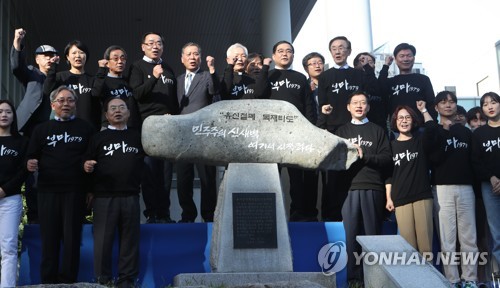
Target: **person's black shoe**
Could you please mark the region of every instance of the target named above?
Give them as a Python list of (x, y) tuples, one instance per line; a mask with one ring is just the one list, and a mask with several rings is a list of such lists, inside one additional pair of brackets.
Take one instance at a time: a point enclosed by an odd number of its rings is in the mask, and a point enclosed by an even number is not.
[(179, 223), (194, 223), (194, 220), (184, 219), (182, 219), (177, 222)]
[(155, 216), (149, 216), (148, 218), (147, 216), (146, 223), (147, 224), (156, 224), (157, 222), (157, 220)]
[(164, 217), (156, 217), (156, 222), (154, 223), (164, 224), (168, 224), (177, 223), (168, 216)]

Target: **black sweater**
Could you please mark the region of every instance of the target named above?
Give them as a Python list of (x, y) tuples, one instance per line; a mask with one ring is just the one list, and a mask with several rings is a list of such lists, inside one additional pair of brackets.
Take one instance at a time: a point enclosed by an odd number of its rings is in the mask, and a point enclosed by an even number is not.
[(94, 126), (95, 131), (99, 131), (102, 112), (101, 104), (98, 97), (92, 93), (93, 81), (93, 77), (87, 73), (81, 74), (74, 74), (69, 71), (56, 72), (56, 65), (52, 65), (48, 72), (47, 77), (44, 83), (44, 94), (49, 95), (54, 90), (63, 85), (74, 90), (78, 98), (76, 105), (76, 116), (87, 121)]
[(331, 132), (335, 132), (337, 128), (351, 121), (351, 116), (347, 108), (347, 104), (348, 96), (357, 90), (362, 90), (371, 93), (377, 90), (377, 80), (372, 70), (367, 68), (365, 71), (363, 71), (350, 67), (347, 69), (341, 69), (331, 68), (323, 72), (318, 79), (318, 99), (320, 112), (323, 105), (330, 104), (333, 108), (332, 113), (323, 117), (319, 117), (318, 127), (327, 129)]
[(287, 70), (275, 69), (270, 72), (269, 79), (271, 86), (271, 92), (270, 99), (287, 101), (292, 104), (313, 124), (316, 122), (314, 109), (316, 109), (316, 107), (311, 96), (311, 90), (306, 77), (302, 74), (293, 70)]
[(387, 181), (392, 184), (391, 197), (395, 207), (404, 205), (420, 200), (432, 198), (432, 194), (429, 171), (429, 154), (432, 149), (439, 144), (438, 131), (438, 124), (433, 121), (429, 121), (424, 124), (425, 128), (424, 132), (415, 134), (412, 138), (406, 141), (402, 141), (394, 140), (391, 142), (393, 167), (392, 177)]
[(91, 140), (86, 154), (83, 160), (95, 160), (97, 163), (91, 176), (93, 181), (95, 197), (129, 196), (130, 195), (139, 194), (143, 166), (144, 152), (141, 143), (141, 137), (139, 131), (134, 129), (116, 130), (106, 129), (93, 136)]
[(343, 181), (350, 181), (349, 190), (356, 190), (360, 189), (365, 190), (372, 189), (374, 190), (385, 191), (385, 177), (391, 164), (391, 153), (389, 143), (386, 134), (382, 128), (374, 123), (369, 122), (361, 125), (357, 125), (350, 123), (345, 124), (337, 129), (335, 134), (350, 141), (351, 143), (359, 145), (363, 151), (363, 157), (352, 164), (350, 168), (345, 172), (346, 176)]
[(10, 196), (20, 194), (22, 185), (28, 174), (25, 163), (25, 157), (28, 144), (27, 138), (19, 136), (5, 136), (0, 138), (0, 186), (5, 192), (6, 196)]
[[(127, 125), (129, 127), (140, 128), (141, 120), (136, 100), (133, 96), (132, 88), (130, 87), (125, 79), (120, 77), (111, 77), (107, 76), (108, 69), (100, 66), (95, 77), (93, 87), (93, 93), (99, 97), (104, 105), (109, 98), (120, 98), (126, 101), (128, 107), (130, 112), (130, 116)], [(102, 126), (107, 128), (108, 122), (104, 115), (102, 117)]]
[(177, 81), (173, 71), (165, 62), (160, 63), (163, 69), (163, 73), (158, 79), (153, 76), (153, 69), (157, 64), (147, 62), (141, 59), (131, 65), (129, 76), (129, 84), (133, 90), (133, 95), (137, 101), (142, 120), (151, 115), (157, 115), (170, 114), (175, 115), (179, 113), (179, 106), (176, 93), (177, 85)]
[(221, 82), (221, 99), (224, 100), (249, 99), (264, 99), (269, 98), (270, 90), (268, 79), (269, 69), (269, 65), (264, 65), (258, 77), (254, 78), (249, 75), (245, 72), (241, 74), (233, 71), (235, 65), (227, 65), (224, 71), (223, 78)]
[(458, 123), (451, 126), (449, 130), (445, 130), (442, 126), (439, 126), (439, 133), (441, 138), (445, 141), (444, 145), (438, 146), (439, 153), (442, 153), (442, 157), (440, 157), (438, 162), (433, 162), (433, 175), (432, 183), (438, 185), (472, 185), (474, 181), (474, 177), (471, 160), (471, 153), (472, 133), (469, 129)]
[(473, 133), (472, 150), (472, 160), (475, 173), (481, 181), (490, 182), (490, 179), (493, 175), (500, 179), (500, 127), (492, 127), (488, 125), (477, 128)]
[(38, 182), (39, 192), (55, 192), (62, 193), (68, 191), (68, 189), (80, 189), (84, 186), (83, 170), (81, 165), (81, 161), (93, 132), (92, 126), (86, 121), (77, 118), (70, 121), (61, 121), (51, 120), (38, 125), (34, 130), (28, 146), (27, 159), (38, 159)]
[[(435, 94), (430, 79), (425, 75), (416, 73), (397, 75), (391, 78), (388, 78), (387, 69), (381, 69), (379, 77), (379, 84), (384, 87), (385, 93), (389, 95), (389, 114), (392, 114), (398, 105), (407, 105), (415, 111), (419, 111), (416, 106), (416, 101), (421, 100), (426, 101), (426, 108), (433, 119), (437, 119), (437, 112), (434, 106)], [(417, 114), (422, 124), (424, 122), (423, 117), (420, 113)]]

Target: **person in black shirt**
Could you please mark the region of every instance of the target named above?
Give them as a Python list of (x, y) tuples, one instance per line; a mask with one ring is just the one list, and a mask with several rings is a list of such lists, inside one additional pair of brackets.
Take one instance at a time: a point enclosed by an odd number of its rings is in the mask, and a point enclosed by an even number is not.
[[(290, 69), (294, 58), (294, 48), (288, 41), (279, 41), (273, 47), (273, 60), (275, 64), (275, 69), (270, 71), (269, 78), (272, 87), (270, 99), (281, 100), (286, 101), (292, 104), (313, 124), (316, 120), (314, 117), (314, 104), (311, 95), (310, 86), (305, 76), (301, 73)], [(312, 197), (315, 191), (309, 191), (315, 187), (306, 186), (304, 180), (308, 178), (307, 174), (315, 174), (315, 170), (307, 170), (289, 167), (287, 169), (290, 180), (290, 194), (291, 200), (289, 221), (317, 221), (316, 217), (306, 215), (306, 210), (304, 204), (313, 202), (311, 201), (305, 201), (306, 197)]]
[[(371, 91), (370, 96), (370, 110), (367, 116), (370, 120), (372, 122), (380, 126), (385, 130), (387, 130), (387, 120), (388, 116), (387, 107), (387, 100), (384, 96), (384, 91), (379, 86), (377, 90)], [(364, 71), (364, 67), (367, 63), (370, 67), (369, 71), (374, 73), (375, 64), (376, 60), (374, 56), (367, 52), (360, 53), (354, 58), (353, 63), (354, 68)]]
[[(318, 78), (324, 71), (324, 57), (320, 54), (316, 52), (311, 52), (304, 57), (302, 61), (302, 65), (309, 77), (307, 80), (311, 91), (310, 95), (314, 104), (314, 118), (325, 116), (319, 112), (319, 107), (317, 94), (318, 92)], [(304, 186), (308, 188), (308, 194), (304, 195), (303, 204), (302, 204), (304, 216), (309, 219), (316, 220), (318, 215), (317, 205), (318, 191), (318, 181), (319, 175), (321, 172), (323, 188), (326, 184), (326, 172), (317, 170), (315, 173), (304, 173)], [(326, 203), (323, 197), (321, 204)], [(321, 195), (325, 197), (326, 193)]]
[(358, 150), (359, 158), (347, 171), (341, 171), (341, 179), (346, 182), (348, 189), (348, 194), (342, 208), (342, 217), (345, 231), (348, 260), (347, 265), (347, 278), (350, 283), (363, 282), (363, 274), (362, 265), (356, 265), (354, 253), (361, 254), (361, 247), (356, 240), (357, 235), (380, 235), (384, 218), (385, 191), (384, 182), (384, 176), (391, 163), (391, 158), (389, 142), (383, 129), (377, 125), (370, 122), (366, 116), (370, 108), (368, 94), (361, 91), (356, 91), (348, 97), (347, 109), (352, 117), (351, 122), (339, 127), (336, 132), (338, 136), (346, 139), (355, 145)]
[(487, 121), (487, 119), (482, 110), (481, 107), (477, 106), (472, 108), (467, 111), (466, 115), (467, 123), (468, 127), (473, 131), (479, 127), (486, 125)]
[[(413, 72), (413, 66), (415, 61), (416, 49), (414, 46), (407, 43), (401, 43), (395, 47), (393, 54), (395, 62), (398, 67), (400, 74), (388, 79), (388, 67), (392, 62), (391, 57), (379, 74), (379, 81), (381, 86), (384, 90), (386, 95), (389, 95), (389, 113), (393, 113), (397, 106), (404, 105), (411, 107), (414, 111), (418, 109), (415, 105), (416, 101), (425, 101), (427, 109), (433, 119), (437, 119), (437, 114), (434, 108), (434, 102), (435, 94), (430, 79), (425, 75)], [(420, 123), (424, 123), (422, 115), (417, 115)]]
[[(92, 205), (94, 213), (94, 273), (98, 283), (106, 285), (114, 284), (118, 287), (135, 287), (135, 281), (139, 274), (140, 212), (139, 196), (144, 153), (141, 143), (140, 131), (127, 127), (130, 112), (124, 99), (118, 98), (110, 98), (104, 103), (105, 111), (105, 116), (109, 124), (106, 130), (101, 131), (92, 137), (84, 161), (83, 168), (85, 172), (90, 174), (94, 185), (94, 192), (92, 196)], [(116, 232), (118, 232), (119, 245), (118, 276), (116, 283), (112, 283), (112, 248)]]
[(68, 43), (64, 49), (64, 53), (67, 62), (70, 66), (69, 70), (56, 73), (59, 62), (59, 56), (50, 58), (53, 63), (48, 71), (44, 86), (44, 94), (49, 95), (55, 89), (62, 85), (66, 86), (74, 91), (78, 97), (78, 102), (76, 106), (76, 116), (90, 123), (97, 132), (100, 128), (101, 112), (102, 111), (99, 99), (92, 94), (93, 77), (85, 72), (85, 65), (90, 56), (87, 46), (79, 40), (75, 40)]
[[(347, 100), (349, 95), (358, 90), (365, 91), (369, 93), (376, 87), (377, 81), (370, 65), (367, 63), (363, 66), (363, 70), (353, 68), (348, 65), (347, 60), (352, 51), (351, 42), (344, 36), (337, 36), (330, 40), (328, 48), (334, 61), (333, 67), (321, 73), (318, 79), (318, 99), (320, 111), (323, 115), (318, 117), (317, 126), (325, 129), (334, 134), (339, 127), (351, 121), (351, 114), (346, 110)], [(326, 184), (323, 189), (322, 217), (324, 221), (342, 221), (342, 217), (341, 213), (342, 205), (347, 195), (347, 190), (340, 186), (337, 181), (338, 175), (338, 171), (327, 171)]]
[(411, 245), (421, 253), (432, 252), (433, 222), (433, 197), (431, 189), (429, 172), (430, 168), (430, 155), (434, 147), (440, 144), (437, 131), (437, 125), (428, 112), (424, 101), (419, 101), (415, 104), (425, 121), (425, 128), (423, 132), (419, 132), (420, 121), (413, 109), (408, 106), (398, 106), (390, 119), (392, 131), (399, 132), (398, 138), (391, 142), (393, 166), (392, 176), (387, 181), (386, 196), (387, 200), (386, 209), (390, 211), (396, 211), (396, 217), (400, 235)]
[[(98, 61), (99, 67), (93, 83), (93, 94), (98, 96), (103, 104), (111, 98), (120, 98), (126, 101), (130, 115), (127, 126), (139, 129), (141, 125), (141, 120), (136, 100), (133, 96), (132, 88), (128, 85), (127, 81), (122, 77), (125, 70), (127, 61), (127, 55), (125, 50), (121, 47), (116, 45), (112, 45), (105, 50), (104, 54), (104, 58)], [(105, 116), (103, 114), (102, 127), (106, 128), (108, 123)]]
[[(129, 84), (133, 90), (133, 95), (137, 101), (142, 121), (150, 115), (163, 115), (168, 114), (175, 115), (179, 114), (179, 105), (177, 97), (177, 83), (175, 75), (172, 69), (161, 57), (163, 53), (165, 42), (163, 38), (160, 34), (152, 32), (146, 32), (142, 38), (142, 50), (144, 54), (143, 58), (133, 63), (130, 69), (129, 76)], [(173, 171), (173, 163), (163, 159), (146, 156), (145, 159), (146, 168), (143, 174), (144, 178), (142, 184), (142, 195), (146, 208), (143, 212), (147, 219), (147, 223), (175, 223), (170, 217), (170, 193)]]
[(0, 280), (2, 287), (16, 287), (18, 259), (18, 235), (23, 207), (21, 193), (21, 187), (28, 174), (28, 172), (24, 166), (25, 157), (27, 146), (27, 138), (21, 136), (17, 129), (17, 121), (16, 112), (12, 103), (7, 100), (0, 100), (0, 254), (2, 259), (0, 275), (2, 276)]
[[(83, 210), (85, 203), (85, 195), (87, 187), (81, 164), (81, 159), (87, 148), (90, 138), (94, 132), (93, 127), (86, 121), (75, 117), (77, 96), (73, 90), (64, 86), (60, 86), (51, 93), (50, 97), (52, 109), (55, 115), (53, 120), (42, 123), (35, 128), (29, 142), (27, 157), (27, 169), (31, 172), (38, 172), (38, 195), (40, 230), (42, 251), (41, 260), (41, 283), (76, 283), (79, 269)], [(61, 256), (60, 252), (62, 243), (64, 243)]]
[[(477, 253), (475, 210), (475, 197), (473, 189), (474, 175), (471, 164), (471, 150), (472, 132), (461, 123), (457, 122), (457, 97), (451, 91), (442, 91), (437, 94), (435, 107), (439, 115), (439, 132), (446, 144), (438, 147), (443, 156), (439, 162), (433, 164), (433, 187), (435, 211), (438, 217), (441, 252), (456, 252), (457, 246), (457, 234), (461, 252)], [(466, 285), (473, 285), (468, 287), (475, 287), (477, 279), (477, 263), (462, 263), (461, 270), (463, 275), (459, 275), (458, 265), (443, 265), (444, 274), (452, 285), (460, 284), (464, 279)]]
[(493, 242), (491, 254), (497, 263), (500, 263), (500, 96), (494, 92), (488, 92), (483, 95), (480, 100), (480, 105), (484, 114), (488, 120), (487, 124), (476, 129), (473, 134), (472, 149), (472, 161), (475, 174), (481, 182), (482, 195), (486, 211), (487, 220)]

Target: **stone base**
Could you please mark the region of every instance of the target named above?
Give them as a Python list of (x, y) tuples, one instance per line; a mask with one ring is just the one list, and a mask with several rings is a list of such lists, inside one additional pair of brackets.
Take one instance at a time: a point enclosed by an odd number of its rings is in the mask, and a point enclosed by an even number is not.
[(179, 274), (174, 277), (174, 287), (223, 287), (227, 288), (234, 287), (265, 287), (261, 284), (266, 284), (266, 287), (295, 287), (322, 288), (320, 287), (336, 288), (336, 279), (335, 275), (327, 276), (319, 272), (267, 272), (255, 273), (193, 273)]

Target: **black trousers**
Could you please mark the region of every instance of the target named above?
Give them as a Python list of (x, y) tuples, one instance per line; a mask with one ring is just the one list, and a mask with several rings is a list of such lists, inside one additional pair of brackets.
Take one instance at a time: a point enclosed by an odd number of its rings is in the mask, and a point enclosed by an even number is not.
[[(41, 281), (43, 284), (66, 283), (76, 283), (78, 274), (80, 258), (80, 248), (82, 229), (82, 220), (83, 210), (85, 203), (85, 197), (84, 193), (74, 188), (62, 193), (54, 193), (40, 188), (38, 196), (41, 243), (42, 247), (41, 256)], [(61, 247), (62, 243), (62, 263), (59, 263)]]
[(38, 175), (38, 173), (30, 173), (26, 179), (25, 184), (25, 196), (27, 208), (27, 213), (28, 223), (32, 222), (34, 223), (38, 222), (38, 202), (37, 200), (38, 190), (36, 186), (36, 178)]
[(212, 222), (216, 205), (217, 198), (216, 183), (216, 167), (202, 164), (196, 164), (185, 162), (176, 162), (177, 182), (177, 190), (179, 202), (182, 209), (182, 220), (194, 222), (198, 214), (196, 206), (193, 200), (194, 166), (197, 169), (201, 184), (201, 203), (200, 207), (201, 215), (205, 222)]
[(343, 205), (342, 210), (343, 221), (346, 238), (346, 249), (348, 257), (347, 266), (347, 279), (363, 281), (363, 272), (362, 270), (363, 264), (356, 265), (356, 258), (354, 252), (360, 254), (362, 250), (360, 245), (356, 240), (356, 236), (361, 235), (379, 235), (381, 232), (386, 201), (385, 192), (376, 190), (350, 190)]
[(345, 177), (347, 177), (345, 171), (324, 171), (322, 176), (327, 176), (323, 179), (322, 202), (321, 206), (322, 214), (322, 221), (333, 221), (338, 222), (342, 221), (342, 209), (345, 199), (346, 199), (349, 186), (349, 181), (345, 181)]
[(170, 193), (173, 170), (173, 165), (172, 163), (160, 158), (146, 156), (144, 159), (145, 167), (141, 184), (142, 194), (145, 206), (144, 215), (147, 217), (153, 217), (166, 218), (170, 217)]
[(132, 195), (121, 197), (94, 197), (93, 204), (94, 217), (93, 226), (94, 252), (94, 273), (97, 281), (102, 284), (107, 284), (113, 279), (112, 270), (112, 259), (113, 243), (117, 232), (118, 234), (119, 248), (118, 271), (118, 279), (116, 284), (118, 287), (122, 283), (126, 283), (135, 284), (139, 271), (140, 215), (139, 195)]

